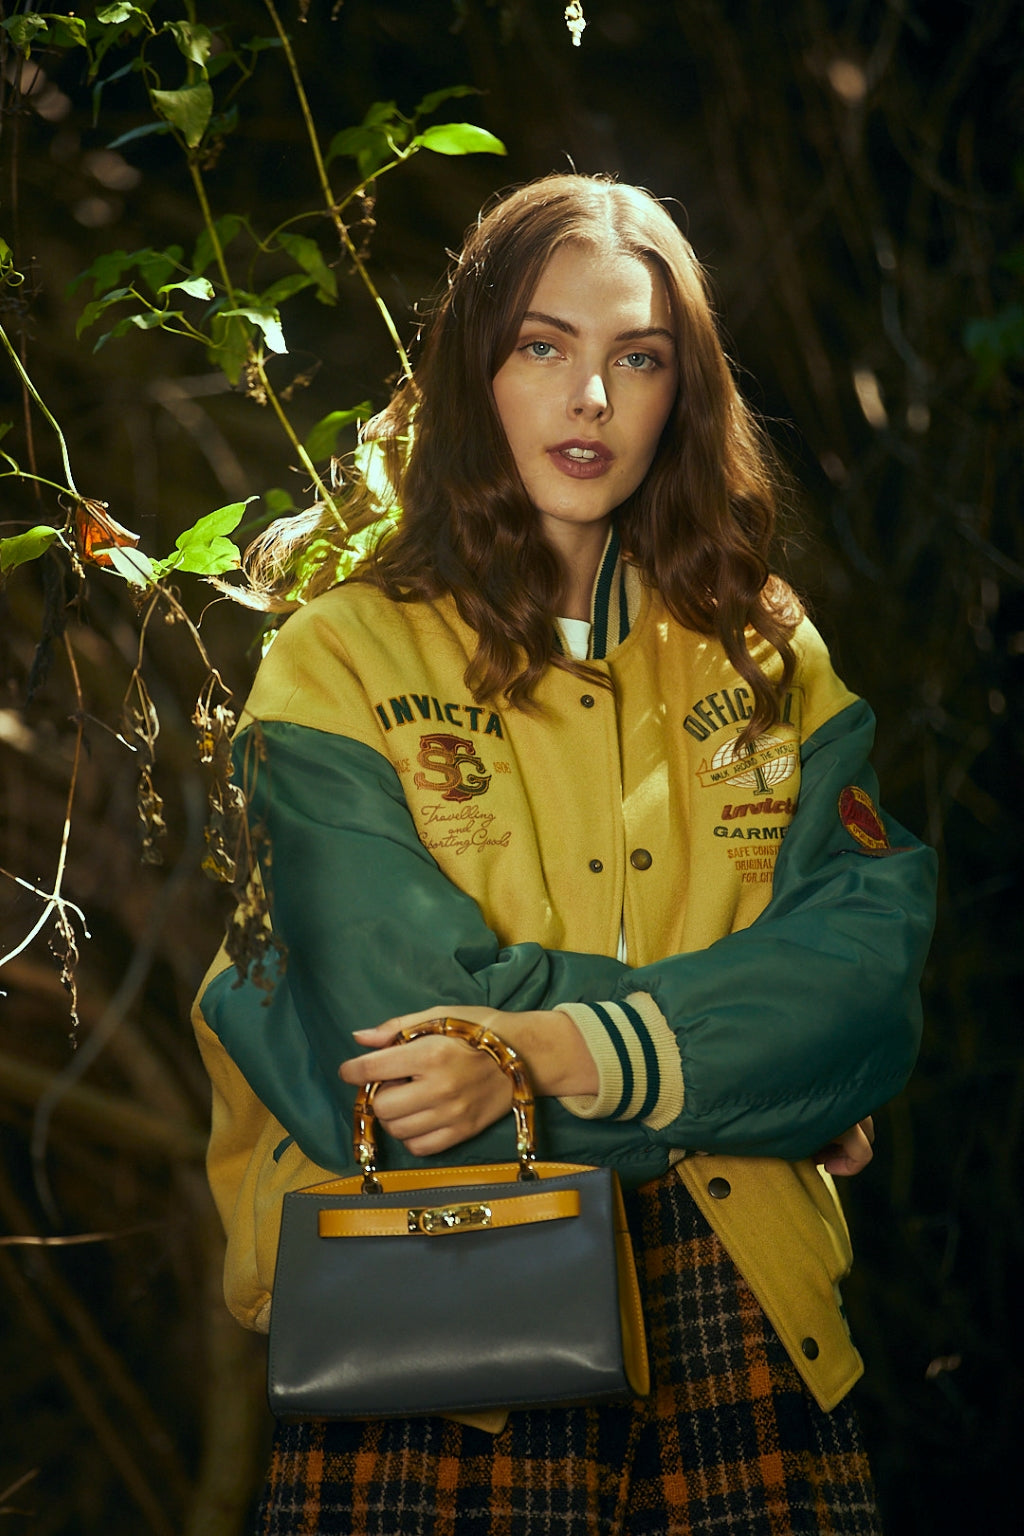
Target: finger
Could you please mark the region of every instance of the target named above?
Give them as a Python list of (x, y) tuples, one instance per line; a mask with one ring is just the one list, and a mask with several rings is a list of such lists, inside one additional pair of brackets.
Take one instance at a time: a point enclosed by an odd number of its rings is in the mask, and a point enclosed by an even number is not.
[(845, 1134), (841, 1141), (832, 1148), (826, 1149), (828, 1155), (822, 1160), (827, 1172), (841, 1176), (853, 1176), (863, 1170), (873, 1158), (873, 1148), (865, 1135), (858, 1126)]
[(412, 1075), (414, 1065), (404, 1053), (409, 1050), (409, 1046), (397, 1046), (384, 1045), (363, 1055), (352, 1057), (341, 1063), (338, 1070), (339, 1077), (351, 1085), (361, 1086), (375, 1082), (404, 1081)]
[(358, 1040), (360, 1044), (366, 1045), (378, 1049), (392, 1042), (402, 1026), (395, 1021), (388, 1021), (380, 1025), (372, 1027), (354, 1030), (353, 1038)]
[(411, 1140), (450, 1129), (448, 1118), (439, 1113), (435, 1107), (429, 1107), (410, 1112), (401, 1112), (397, 1114), (377, 1117), (380, 1125), (387, 1135), (408, 1145)]
[(489, 1070), (497, 1070), (489, 1059), (472, 1052), (463, 1042), (434, 1036), (425, 1036), (413, 1041), (396, 1045), (384, 1044), (363, 1055), (350, 1058), (339, 1066), (339, 1076), (347, 1083), (361, 1085), (371, 1082), (405, 1081), (430, 1075), (433, 1094), (439, 1096), (450, 1093), (454, 1084), (468, 1072), (474, 1076), (481, 1076)]
[(408, 1079), (403, 1081), (392, 1081), (378, 1091), (374, 1101), (374, 1111), (377, 1119), (389, 1134), (398, 1134), (394, 1127), (406, 1119), (432, 1114), (432, 1126), (437, 1126), (443, 1114), (441, 1106), (444, 1100), (420, 1080)]
[(457, 1011), (442, 1005), (435, 1005), (424, 1009), (393, 1017), (372, 1029), (352, 1032), (361, 1037), (369, 1035), (378, 1036), (382, 1034), (388, 1039), (392, 1039), (402, 1030), (420, 1024), (442, 1020)]
[(403, 1141), (407, 1151), (416, 1157), (424, 1157), (448, 1151), (465, 1138), (457, 1129), (447, 1127)]

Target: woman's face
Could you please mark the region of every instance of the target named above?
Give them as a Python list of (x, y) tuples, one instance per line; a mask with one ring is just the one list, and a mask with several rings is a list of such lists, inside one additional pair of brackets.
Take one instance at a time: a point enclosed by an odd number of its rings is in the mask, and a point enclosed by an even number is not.
[(540, 515), (544, 537), (567, 558), (605, 529), (612, 514), (639, 485), (650, 466), (677, 392), (677, 360), (668, 296), (659, 273), (635, 257), (590, 246), (563, 245), (542, 272), (512, 351), (493, 378), (493, 391), (498, 414), (527, 493)]

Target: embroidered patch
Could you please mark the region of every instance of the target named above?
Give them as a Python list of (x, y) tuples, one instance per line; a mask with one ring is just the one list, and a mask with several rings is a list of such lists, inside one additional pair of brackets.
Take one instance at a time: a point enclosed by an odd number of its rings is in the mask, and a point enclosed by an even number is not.
[(841, 791), (838, 801), (839, 814), (843, 826), (860, 846), (875, 854), (890, 852), (891, 848), (884, 826), (870, 797), (859, 786), (847, 786)]

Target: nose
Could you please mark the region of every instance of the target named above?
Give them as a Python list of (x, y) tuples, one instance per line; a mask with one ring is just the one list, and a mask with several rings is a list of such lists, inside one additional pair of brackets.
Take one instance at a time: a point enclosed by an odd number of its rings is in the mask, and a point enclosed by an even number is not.
[(610, 405), (604, 378), (601, 372), (593, 371), (580, 377), (571, 394), (569, 414), (574, 418), (582, 418), (586, 420), (595, 420), (610, 413)]

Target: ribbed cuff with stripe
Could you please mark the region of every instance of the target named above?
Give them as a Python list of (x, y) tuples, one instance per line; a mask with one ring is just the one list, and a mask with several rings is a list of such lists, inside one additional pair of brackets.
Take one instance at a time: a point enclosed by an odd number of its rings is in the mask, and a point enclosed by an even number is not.
[(558, 1004), (558, 1009), (573, 1018), (598, 1068), (599, 1084), (597, 1094), (567, 1096), (558, 1100), (569, 1112), (581, 1118), (638, 1119), (655, 1131), (675, 1121), (683, 1109), (684, 1091), (677, 1039), (652, 998), (647, 993), (635, 993), (620, 1002)]

